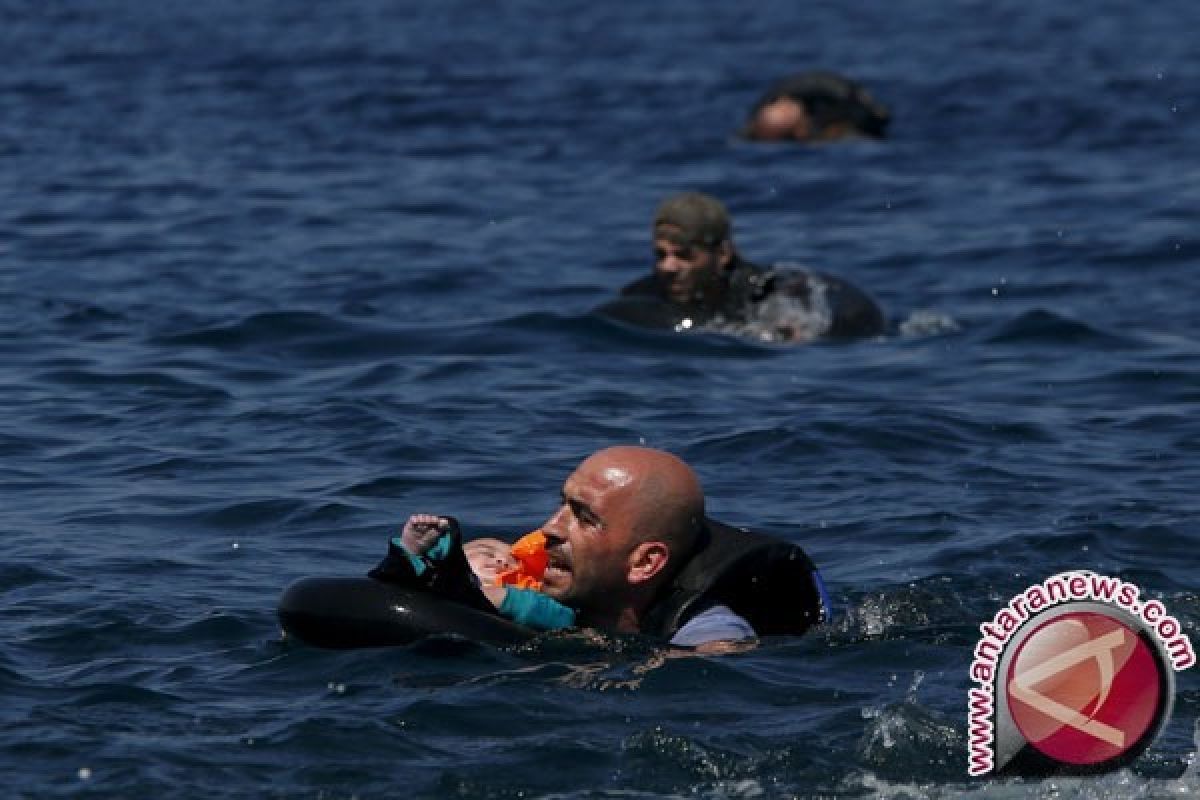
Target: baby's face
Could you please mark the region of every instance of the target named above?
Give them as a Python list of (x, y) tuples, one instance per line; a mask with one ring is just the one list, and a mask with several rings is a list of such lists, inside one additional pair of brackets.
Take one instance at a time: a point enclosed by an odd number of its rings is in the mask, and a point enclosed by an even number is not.
[(511, 545), (497, 539), (476, 539), (463, 544), (463, 551), (473, 571), (484, 585), (495, 585), (497, 574), (519, 566), (517, 560), (511, 556)]

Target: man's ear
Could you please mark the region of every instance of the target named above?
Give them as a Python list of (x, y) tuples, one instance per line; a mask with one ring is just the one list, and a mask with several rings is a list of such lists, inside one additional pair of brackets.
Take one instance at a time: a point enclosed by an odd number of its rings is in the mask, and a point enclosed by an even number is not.
[(717, 263), (721, 271), (725, 271), (730, 267), (733, 259), (734, 250), (731, 240), (727, 238), (720, 243), (716, 249)]
[(651, 579), (665, 568), (669, 560), (669, 547), (663, 542), (652, 541), (640, 544), (631, 552), (628, 563), (628, 581), (632, 584), (640, 584)]

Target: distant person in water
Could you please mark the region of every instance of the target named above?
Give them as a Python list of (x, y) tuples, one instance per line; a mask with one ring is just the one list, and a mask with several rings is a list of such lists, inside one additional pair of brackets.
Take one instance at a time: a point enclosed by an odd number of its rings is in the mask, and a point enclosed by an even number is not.
[(596, 312), (632, 324), (683, 331), (697, 329), (731, 333), (771, 342), (802, 343), (824, 338), (845, 338), (878, 335), (885, 330), (884, 314), (870, 296), (846, 281), (825, 273), (793, 268), (763, 268), (743, 259), (734, 245), (729, 214), (718, 200), (703, 193), (687, 192), (668, 198), (658, 209), (653, 223), (654, 271), (624, 288), (619, 298), (600, 307)]
[[(536, 557), (540, 548), (540, 566), (543, 571), (549, 558), (545, 554), (545, 538), (537, 531), (512, 546), (498, 539), (482, 538), (463, 543), (457, 522), (451, 518), (428, 514), (414, 514), (407, 521), (400, 536), (391, 539), (388, 556), (369, 576), (385, 582), (424, 588), (460, 603), (485, 611), (494, 610), (506, 618), (539, 630), (553, 630), (573, 626), (576, 612), (538, 591), (542, 582), (521, 572), (528, 559), (518, 559), (513, 552), (523, 552)], [(536, 537), (541, 537), (535, 545), (529, 541)]]
[(859, 84), (835, 73), (815, 71), (794, 75), (779, 81), (762, 96), (752, 109), (741, 133), (745, 138), (762, 141), (824, 142), (853, 137), (883, 138), (890, 120), (890, 111)]

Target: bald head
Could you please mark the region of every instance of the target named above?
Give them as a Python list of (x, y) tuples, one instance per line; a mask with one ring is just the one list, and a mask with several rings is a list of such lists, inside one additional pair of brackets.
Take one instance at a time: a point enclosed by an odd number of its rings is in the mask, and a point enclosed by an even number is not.
[(700, 483), (693, 470), (679, 458), (664, 451), (645, 447), (619, 446), (602, 450), (589, 457), (579, 469), (595, 468), (615, 483), (628, 487), (628, 501), (633, 514), (633, 524), (630, 531), (632, 545), (655, 539), (667, 543), (673, 555), (688, 552), (693, 546), (704, 516), (704, 498)]
[(563, 483), (561, 505), (542, 527), (549, 562), (543, 580), (544, 593), (580, 611), (580, 623), (620, 630), (637, 630), (641, 611), (648, 607), (659, 587), (685, 563), (693, 551), (704, 520), (704, 497), (697, 477), (685, 463), (667, 452), (643, 447), (613, 447), (598, 452), (585, 459)]

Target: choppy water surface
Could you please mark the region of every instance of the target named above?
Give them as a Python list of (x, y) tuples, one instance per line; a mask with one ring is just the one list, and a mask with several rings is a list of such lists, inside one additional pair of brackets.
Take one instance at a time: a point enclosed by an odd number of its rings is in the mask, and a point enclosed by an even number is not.
[[(1160, 797), (1200, 791), (1194, 759), (1200, 690), (1195, 671), (1180, 675), (1174, 718), (1155, 747), (1125, 772), (1096, 779), (976, 782), (965, 778), (965, 690), (976, 629), (1012, 594), (1062, 568), (1090, 568), (1137, 582), (1199, 635), (1200, 352), (1197, 127), (1200, 7), (1185, 1), (1041, 8), (1023, 4), (903, 2), (870, 9), (806, 4), (441, 2), (221, 3), (0, 3), (0, 477), (0, 598), (0, 768), (8, 795), (24, 797), (564, 797), (985, 796)], [(281, 588), (300, 575), (361, 573), (381, 556), (391, 528), (416, 509), (457, 513), (472, 530), (519, 532), (544, 518), (571, 466), (596, 447), (641, 441), (680, 453), (701, 473), (715, 517), (779, 532), (803, 543), (827, 574), (840, 614), (825, 630), (737, 657), (663, 660), (647, 642), (552, 638), (512, 652), (443, 641), (386, 651), (327, 653), (280, 640), (273, 610)], [(706, 334), (677, 336), (627, 329), (588, 312), (649, 267), (648, 219), (664, 194), (686, 188), (718, 193), (735, 212), (738, 242), (750, 259), (798, 261), (868, 286), (894, 318), (894, 333), (878, 341), (788, 349)], [(840, 69), (868, 84), (896, 116), (889, 141), (806, 149), (733, 142), (743, 111), (776, 76), (813, 66)]]

